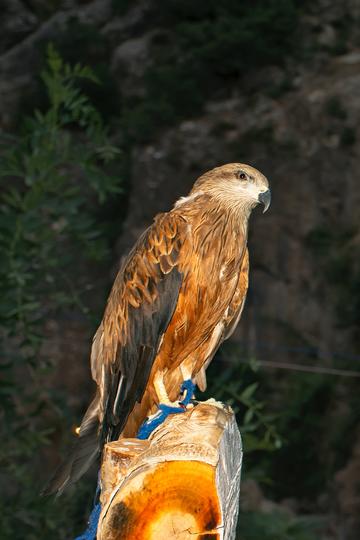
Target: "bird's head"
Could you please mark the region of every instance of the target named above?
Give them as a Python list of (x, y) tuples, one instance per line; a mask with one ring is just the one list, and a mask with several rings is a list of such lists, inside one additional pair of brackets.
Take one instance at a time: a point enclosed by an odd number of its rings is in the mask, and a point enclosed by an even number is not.
[(195, 183), (191, 193), (203, 192), (213, 197), (220, 203), (226, 204), (226, 206), (234, 208), (239, 208), (248, 213), (259, 203), (264, 204), (264, 212), (269, 208), (271, 200), (271, 194), (267, 178), (258, 170), (248, 165), (239, 163), (231, 163), (213, 169), (201, 176)]

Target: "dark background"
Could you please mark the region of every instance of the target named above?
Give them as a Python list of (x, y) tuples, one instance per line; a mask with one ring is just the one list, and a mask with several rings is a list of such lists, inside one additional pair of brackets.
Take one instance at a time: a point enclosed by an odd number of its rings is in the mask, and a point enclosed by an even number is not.
[[(84, 528), (96, 482), (96, 469), (58, 501), (40, 499), (38, 493), (68, 445), (93, 391), (88, 364), (90, 344), (121, 257), (157, 212), (167, 210), (180, 195), (185, 195), (198, 175), (212, 167), (231, 161), (251, 163), (269, 177), (274, 203), (265, 217), (257, 210), (251, 218), (249, 246), (251, 260), (250, 291), (239, 329), (209, 367), (209, 394), (230, 402), (237, 412), (244, 439), (245, 454), (239, 533), (240, 540), (356, 540), (360, 534), (360, 395), (359, 391), (360, 253), (359, 123), (360, 109), (360, 5), (358, 0), (251, 0), (200, 1), (52, 0), (1, 0), (0, 5), (0, 132), (1, 218), (0, 224), (1, 440), (1, 486), (0, 537), (9, 539), (72, 538)], [(67, 71), (59, 58), (72, 67), (73, 84), (63, 100), (57, 74)], [(92, 74), (74, 67), (78, 63), (91, 68)], [(46, 68), (50, 78), (40, 78)]]

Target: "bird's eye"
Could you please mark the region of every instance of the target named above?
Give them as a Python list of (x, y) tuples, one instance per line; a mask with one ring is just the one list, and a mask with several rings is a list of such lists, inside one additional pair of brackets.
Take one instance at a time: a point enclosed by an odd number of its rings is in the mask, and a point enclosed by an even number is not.
[(238, 178), (242, 180), (244, 180), (248, 177), (246, 175), (243, 171), (239, 171), (237, 174)]

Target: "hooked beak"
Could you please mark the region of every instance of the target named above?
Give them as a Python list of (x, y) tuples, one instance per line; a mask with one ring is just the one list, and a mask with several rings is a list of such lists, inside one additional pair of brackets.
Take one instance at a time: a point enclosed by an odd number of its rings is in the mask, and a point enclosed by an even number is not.
[(268, 190), (267, 191), (260, 193), (258, 199), (259, 203), (261, 203), (265, 206), (264, 207), (263, 213), (265, 213), (268, 209), (270, 205), (271, 201), (271, 192), (272, 191)]

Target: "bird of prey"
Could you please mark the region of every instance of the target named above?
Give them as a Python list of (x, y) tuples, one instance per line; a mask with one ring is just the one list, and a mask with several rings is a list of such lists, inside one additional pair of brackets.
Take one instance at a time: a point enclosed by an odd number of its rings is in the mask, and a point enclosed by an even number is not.
[(263, 203), (265, 212), (270, 204), (270, 193), (268, 181), (264, 175), (250, 165), (235, 163), (218, 167), (204, 174), (197, 180), (188, 196), (180, 198), (170, 211), (156, 216), (153, 223), (140, 237), (121, 266), (110, 293), (102, 321), (94, 337), (91, 354), (91, 373), (97, 385), (96, 394), (82, 420), (78, 438), (68, 458), (56, 472), (45, 492), (58, 494), (69, 484), (74, 482), (85, 472), (101, 450), (106, 441), (118, 439), (120, 435), (133, 438), (143, 421), (156, 410), (158, 404), (177, 402), (183, 381), (192, 379), (202, 391), (206, 388), (205, 370), (221, 343), (232, 334), (242, 313), (248, 286), (249, 265), (247, 243), (249, 215), (257, 203)]

